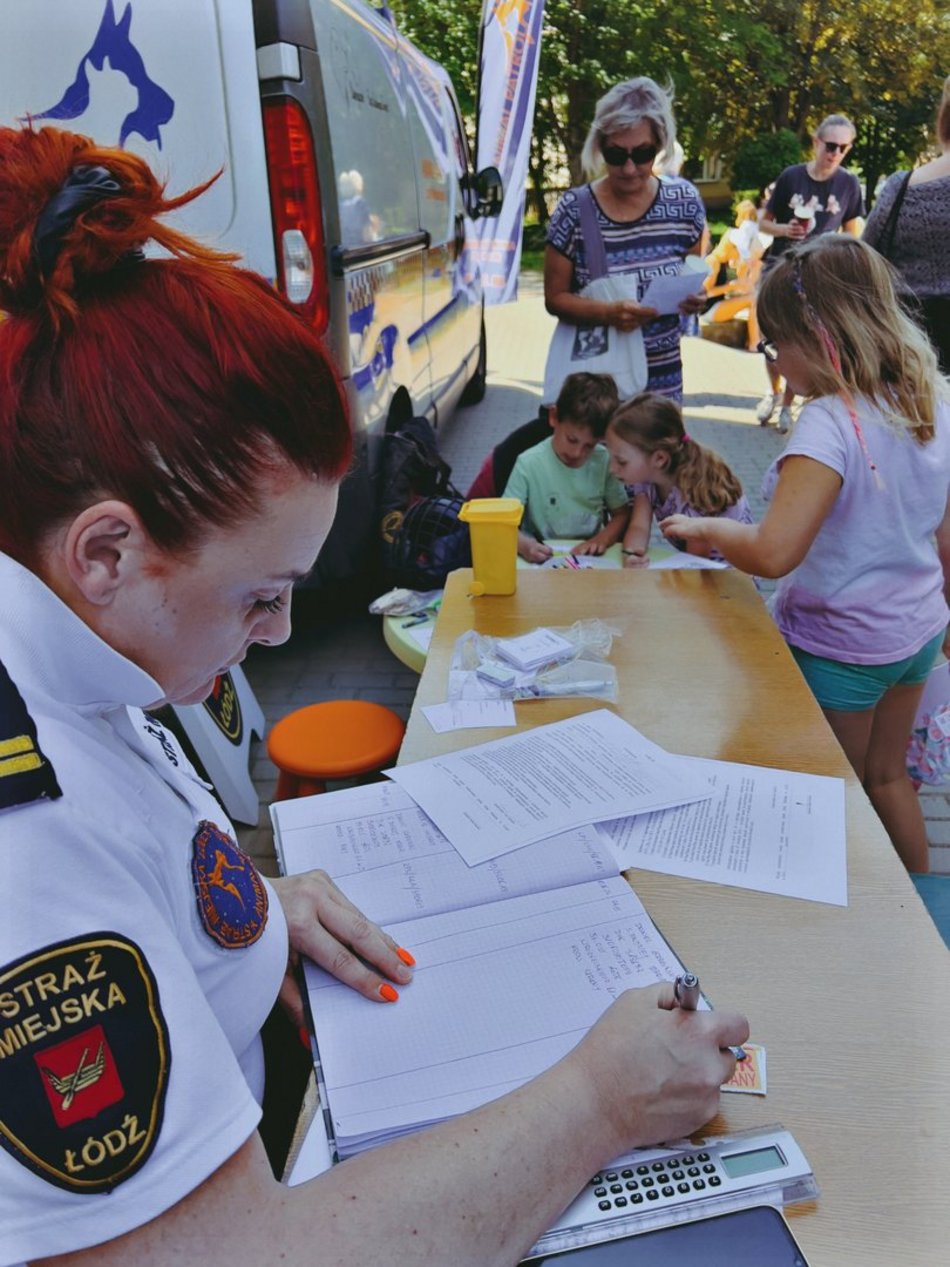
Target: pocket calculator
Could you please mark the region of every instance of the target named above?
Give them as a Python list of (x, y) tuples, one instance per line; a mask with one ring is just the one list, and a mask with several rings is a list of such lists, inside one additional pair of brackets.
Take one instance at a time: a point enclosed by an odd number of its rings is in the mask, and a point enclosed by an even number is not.
[(811, 1167), (791, 1134), (779, 1125), (724, 1137), (713, 1137), (691, 1147), (640, 1149), (621, 1157), (597, 1173), (530, 1253), (535, 1255), (627, 1235), (635, 1231), (691, 1220), (752, 1205), (778, 1205), (817, 1197), (818, 1190)]

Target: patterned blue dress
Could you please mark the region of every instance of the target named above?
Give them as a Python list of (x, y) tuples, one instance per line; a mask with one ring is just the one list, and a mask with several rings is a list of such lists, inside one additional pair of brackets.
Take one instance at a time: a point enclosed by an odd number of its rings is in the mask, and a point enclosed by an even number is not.
[[(706, 219), (704, 206), (696, 188), (683, 178), (663, 178), (651, 207), (639, 220), (621, 223), (606, 216), (593, 191), (598, 223), (603, 237), (609, 275), (636, 274), (640, 299), (653, 276), (678, 274), (688, 252), (701, 239)], [(680, 317), (676, 315), (661, 317), (643, 327), (648, 370), (648, 389), (681, 401), (683, 387), (680, 348)], [(582, 290), (589, 280), (576, 196), (572, 189), (562, 197), (549, 222), (546, 241), (573, 263), (572, 293)]]

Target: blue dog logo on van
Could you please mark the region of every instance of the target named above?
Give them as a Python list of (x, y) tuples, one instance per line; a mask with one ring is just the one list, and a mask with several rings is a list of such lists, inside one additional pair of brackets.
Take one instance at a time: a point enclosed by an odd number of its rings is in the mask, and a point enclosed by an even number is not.
[(175, 110), (174, 99), (147, 74), (142, 56), (131, 40), (132, 5), (127, 4), (119, 21), (115, 19), (113, 0), (108, 0), (94, 42), (80, 60), (74, 81), (66, 89), (59, 102), (43, 112), (32, 115), (33, 119), (74, 120), (86, 112), (90, 104), (90, 84), (88, 66), (101, 73), (107, 60), (113, 72), (123, 74), (137, 94), (137, 106), (122, 119), (118, 142), (123, 147), (130, 134), (137, 133), (147, 142), (154, 141), (161, 150), (161, 127), (169, 122)]

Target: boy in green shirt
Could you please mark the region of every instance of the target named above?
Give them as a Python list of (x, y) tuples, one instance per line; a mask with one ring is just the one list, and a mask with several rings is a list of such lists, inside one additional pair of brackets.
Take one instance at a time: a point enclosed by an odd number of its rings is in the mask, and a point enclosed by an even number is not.
[(609, 455), (601, 443), (610, 417), (620, 402), (612, 376), (580, 372), (566, 377), (556, 403), (549, 408), (549, 421), (553, 435), (519, 455), (503, 494), (523, 501), (525, 512), (518, 538), (518, 552), (527, 562), (540, 563), (551, 557), (553, 549), (544, 542), (545, 537), (580, 539), (571, 552), (576, 555), (599, 555), (622, 537), (631, 513), (625, 486), (609, 472)]

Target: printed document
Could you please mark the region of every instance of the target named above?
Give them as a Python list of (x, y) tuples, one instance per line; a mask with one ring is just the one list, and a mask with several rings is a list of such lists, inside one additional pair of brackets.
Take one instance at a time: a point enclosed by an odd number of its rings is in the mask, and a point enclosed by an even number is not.
[(843, 906), (847, 906), (847, 867), (844, 784), (842, 779), (768, 768), (678, 756), (684, 772), (703, 774), (712, 793), (711, 798), (685, 806), (602, 824), (600, 829), (614, 846), (619, 867), (632, 867)]
[(386, 770), (437, 825), (471, 866), (576, 826), (684, 804), (710, 797), (712, 790), (704, 773), (694, 773), (609, 710), (600, 709), (471, 748)]
[(517, 723), (513, 702), (509, 699), (455, 699), (442, 703), (422, 707), (422, 711), (437, 734), (458, 729), (514, 727)]
[(383, 925), (538, 891), (539, 886), (560, 888), (618, 874), (611, 846), (593, 826), (585, 825), (470, 868), (445, 837), (398, 785), (383, 782), (312, 797), (279, 802), (271, 807), (277, 850), (284, 875), (323, 868), (352, 902), (374, 921)]

